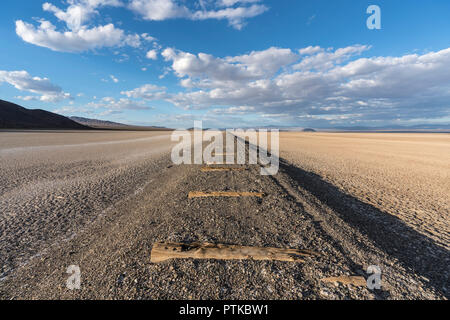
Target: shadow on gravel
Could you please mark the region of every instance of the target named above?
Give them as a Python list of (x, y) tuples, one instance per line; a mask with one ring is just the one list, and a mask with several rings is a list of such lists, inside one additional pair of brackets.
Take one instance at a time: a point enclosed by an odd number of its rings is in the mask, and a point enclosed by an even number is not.
[(396, 217), (384, 212), (369, 204), (363, 202), (354, 197), (344, 193), (335, 186), (325, 181), (319, 176), (313, 173), (305, 171), (288, 163), (288, 162), (280, 158), (280, 169), (294, 179), (297, 184), (309, 192), (332, 209), (347, 223), (369, 237), (378, 247), (397, 259), (406, 269), (428, 279), (423, 281), (423, 285), (434, 289), (446, 297), (450, 298), (447, 286), (449, 285), (449, 276), (450, 254), (448, 250), (436, 244), (433, 240), (409, 227), (401, 220)]

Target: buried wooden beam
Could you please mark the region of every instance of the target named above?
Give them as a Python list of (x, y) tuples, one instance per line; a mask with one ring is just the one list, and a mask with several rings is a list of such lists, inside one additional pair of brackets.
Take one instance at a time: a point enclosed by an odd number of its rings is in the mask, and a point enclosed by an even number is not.
[(200, 171), (205, 172), (212, 172), (229, 171), (244, 171), (248, 169), (246, 168), (241, 168), (223, 167), (204, 167), (200, 169), (202, 170)]
[(322, 282), (329, 283), (340, 283), (345, 285), (350, 284), (351, 284), (355, 286), (367, 286), (367, 282), (365, 278), (361, 276), (340, 276), (336, 277), (332, 277), (321, 279)]
[(189, 192), (188, 198), (190, 199), (195, 198), (218, 197), (255, 197), (262, 198), (264, 197), (264, 193), (256, 192), (228, 192), (224, 191), (214, 192), (209, 192), (191, 191), (193, 192)]
[(189, 244), (173, 243), (154, 243), (151, 253), (151, 263), (157, 263), (172, 259), (186, 259), (190, 258), (197, 259), (235, 260), (243, 260), (247, 259), (254, 260), (267, 260), (276, 261), (299, 262), (305, 262), (302, 258), (316, 256), (320, 254), (307, 250), (258, 247), (205, 243), (193, 243)]

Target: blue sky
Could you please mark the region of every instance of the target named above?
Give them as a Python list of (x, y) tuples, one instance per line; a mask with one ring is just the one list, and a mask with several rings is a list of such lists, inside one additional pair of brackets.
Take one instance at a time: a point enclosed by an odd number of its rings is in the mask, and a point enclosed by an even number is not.
[[(203, 120), (208, 127), (240, 127), (258, 125), (318, 127), (410, 125), (421, 123), (450, 124), (450, 2), (446, 0), (375, 1), (345, 0), (336, 1), (264, 0), (65, 0), (3, 0), (0, 15), (0, 98), (31, 108), (40, 108), (70, 116), (74, 115), (135, 124), (177, 127), (191, 127), (194, 120)], [(381, 30), (369, 30), (366, 25), (368, 5), (378, 5), (381, 10)]]

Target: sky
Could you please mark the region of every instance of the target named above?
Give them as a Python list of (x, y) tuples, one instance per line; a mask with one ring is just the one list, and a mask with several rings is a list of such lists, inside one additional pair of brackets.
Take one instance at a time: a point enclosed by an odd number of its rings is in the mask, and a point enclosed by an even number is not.
[[(193, 120), (204, 120), (204, 126), (213, 128), (264, 126), (288, 126), (326, 128), (350, 126), (366, 126), (370, 127), (425, 124), (450, 124), (450, 0), (371, 1), (357, 0), (115, 0), (2, 0), (0, 15), (0, 98), (33, 109), (42, 109), (68, 116), (78, 116), (139, 125), (151, 125), (178, 128), (193, 127)], [(380, 10), (380, 29), (369, 29), (367, 22), (375, 12), (366, 9), (375, 4)]]

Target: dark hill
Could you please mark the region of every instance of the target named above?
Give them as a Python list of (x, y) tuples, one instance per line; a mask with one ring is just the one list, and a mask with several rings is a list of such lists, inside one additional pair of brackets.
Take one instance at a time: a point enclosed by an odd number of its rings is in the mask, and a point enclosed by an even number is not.
[(27, 109), (15, 104), (6, 101), (0, 100), (0, 129), (76, 129), (81, 130), (86, 129), (90, 129), (89, 127), (82, 125), (66, 117), (50, 112), (42, 110), (33, 110)]
[(96, 119), (92, 119), (72, 116), (70, 119), (78, 123), (97, 129), (114, 130), (137, 131), (164, 131), (173, 130), (164, 127), (148, 126), (127, 125), (127, 124), (120, 123), (108, 121)]
[(106, 127), (128, 127), (130, 126), (120, 123), (118, 123), (109, 121), (94, 119), (92, 119), (81, 117), (80, 117), (73, 116), (68, 118), (80, 124), (92, 127), (101, 127), (99, 128)]

